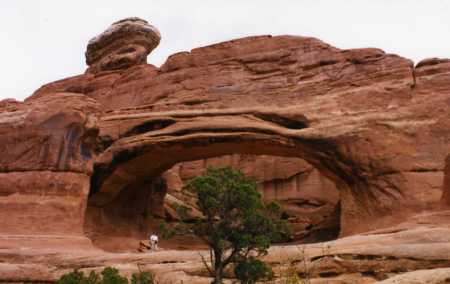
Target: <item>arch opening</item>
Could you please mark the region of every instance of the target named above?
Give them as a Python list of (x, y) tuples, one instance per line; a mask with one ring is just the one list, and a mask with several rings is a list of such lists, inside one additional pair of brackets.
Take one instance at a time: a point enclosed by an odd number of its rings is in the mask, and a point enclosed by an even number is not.
[[(164, 173), (179, 163), (199, 160), (228, 155), (266, 155), (302, 159), (317, 170), (320, 175), (332, 181), (339, 192), (339, 205), (334, 210), (339, 213), (340, 236), (366, 231), (372, 225), (361, 221), (368, 217), (378, 216), (376, 211), (381, 204), (374, 196), (377, 192), (376, 183), (371, 183), (374, 175), (364, 166), (368, 156), (363, 157), (355, 153), (353, 144), (355, 140), (331, 129), (324, 134), (319, 135), (304, 116), (290, 110), (279, 110), (274, 117), (268, 111), (237, 110), (216, 110), (212, 111), (152, 113), (142, 114), (138, 116), (116, 115), (104, 119), (99, 139), (106, 142), (105, 147), (95, 159), (88, 204), (90, 208), (101, 208), (111, 204), (119, 196), (134, 189), (153, 188)], [(317, 204), (299, 201), (294, 206), (313, 207)], [(171, 121), (162, 125), (161, 121)], [(285, 217), (290, 218), (289, 212)]]
[[(194, 196), (182, 191), (182, 187), (191, 179), (203, 173), (208, 166), (229, 166), (240, 170), (247, 176), (256, 181), (258, 190), (266, 202), (275, 201), (279, 203), (282, 209), (283, 217), (288, 221), (293, 233), (291, 243), (311, 243), (337, 239), (340, 229), (340, 195), (335, 183), (323, 175), (313, 166), (301, 158), (266, 155), (240, 154), (232, 154), (208, 158), (181, 162), (174, 165), (159, 176), (124, 188), (112, 201), (101, 207), (88, 206), (86, 217), (85, 231), (97, 246), (110, 251), (121, 251), (135, 249), (139, 239), (145, 239), (150, 232), (157, 231), (161, 220), (167, 222), (169, 226), (177, 224), (179, 220), (177, 208), (182, 207), (189, 208), (188, 215), (192, 220), (201, 216), (195, 204), (196, 200)], [(180, 235), (169, 241), (162, 241), (165, 248), (183, 249), (201, 248), (205, 247), (195, 236), (188, 234)]]

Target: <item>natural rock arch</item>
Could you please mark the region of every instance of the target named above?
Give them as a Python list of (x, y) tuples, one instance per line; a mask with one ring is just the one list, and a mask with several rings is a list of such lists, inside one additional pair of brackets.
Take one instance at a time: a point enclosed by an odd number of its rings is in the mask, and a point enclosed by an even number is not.
[(370, 229), (371, 224), (361, 224), (360, 219), (354, 216), (365, 217), (382, 215), (389, 204), (381, 204), (386, 192), (380, 192), (380, 181), (356, 161), (352, 159), (353, 152), (344, 152), (354, 146), (344, 136), (336, 137), (317, 134), (314, 129), (309, 128), (307, 118), (288, 108), (270, 111), (254, 110), (185, 112), (141, 114), (138, 119), (130, 115), (104, 117), (99, 140), (114, 142), (96, 159), (92, 178), (90, 204), (100, 206), (107, 204), (123, 189), (130, 186), (137, 187), (157, 177), (177, 163), (228, 154), (267, 154), (271, 155), (302, 158), (314, 166), (325, 176), (333, 180), (341, 191), (342, 217), (341, 223), (343, 235)]
[(342, 235), (383, 227), (405, 219), (411, 211), (431, 210), (441, 199), (444, 163), (450, 144), (450, 61), (436, 58), (423, 61), (414, 66), (410, 60), (372, 48), (341, 50), (314, 38), (290, 36), (262, 36), (245, 38), (212, 45), (173, 55), (159, 68), (145, 63), (145, 58), (159, 42), (159, 32), (143, 20), (130, 19), (116, 23), (105, 32), (91, 41), (87, 54), (89, 67), (86, 73), (45, 85), (22, 103), (9, 100), (0, 102), (0, 152), (4, 158), (0, 160), (0, 202), (7, 205), (0, 208), (0, 225), (6, 234), (81, 235), (87, 195), (90, 190), (93, 202), (118, 191), (133, 180), (140, 181), (156, 176), (176, 162), (235, 152), (272, 154), (303, 157), (339, 185), (342, 197)]

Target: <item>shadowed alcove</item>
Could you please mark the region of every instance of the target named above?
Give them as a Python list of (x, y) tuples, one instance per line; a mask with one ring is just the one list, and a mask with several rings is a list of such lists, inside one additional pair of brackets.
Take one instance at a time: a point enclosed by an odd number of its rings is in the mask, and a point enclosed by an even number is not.
[[(241, 171), (247, 176), (255, 180), (259, 191), (266, 202), (275, 201), (281, 205), (282, 217), (287, 220), (293, 233), (290, 243), (308, 243), (332, 240), (338, 237), (340, 228), (340, 201), (339, 192), (334, 183), (323, 175), (311, 165), (302, 159), (265, 155), (234, 154), (178, 163), (158, 177), (150, 181), (137, 186), (125, 188), (110, 202), (100, 207), (90, 205), (87, 210), (85, 231), (97, 246), (110, 251), (117, 251), (134, 249), (139, 239), (144, 239), (152, 232), (159, 230), (158, 225), (163, 220), (170, 225), (179, 222), (179, 218), (177, 208), (182, 207), (189, 208), (188, 215), (193, 220), (200, 216), (196, 204), (196, 197), (181, 189), (189, 180), (201, 174), (209, 167), (229, 166)], [(169, 248), (186, 249), (201, 246), (201, 242), (191, 235), (183, 235), (169, 241), (162, 241), (162, 245)]]

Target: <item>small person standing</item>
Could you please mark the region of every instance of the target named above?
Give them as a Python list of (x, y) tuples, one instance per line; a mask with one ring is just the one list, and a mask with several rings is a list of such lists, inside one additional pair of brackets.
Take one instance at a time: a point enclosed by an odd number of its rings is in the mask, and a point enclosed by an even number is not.
[(150, 250), (158, 250), (158, 236), (154, 233), (152, 233), (150, 237)]

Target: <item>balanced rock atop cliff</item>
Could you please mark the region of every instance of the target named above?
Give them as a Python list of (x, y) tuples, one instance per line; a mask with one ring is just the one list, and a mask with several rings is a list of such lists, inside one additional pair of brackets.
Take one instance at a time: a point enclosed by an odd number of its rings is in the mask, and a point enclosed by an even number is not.
[(158, 46), (161, 38), (159, 31), (153, 26), (146, 21), (138, 18), (127, 18), (114, 23), (104, 32), (90, 40), (86, 52), (86, 62), (89, 67), (88, 72), (95, 73), (101, 71), (127, 68), (134, 65), (146, 63), (147, 56), (152, 50)]
[[(99, 127), (97, 154), (92, 160), (94, 168), (90, 186), (90, 204), (103, 205), (115, 198), (125, 188), (144, 188), (143, 182), (160, 175), (178, 163), (232, 154), (245, 154), (295, 157), (303, 159), (335, 183), (340, 192), (341, 212), (341, 235), (381, 228), (388, 221), (398, 222), (404, 212), (430, 208), (441, 199), (445, 158), (448, 153), (450, 137), (449, 95), (450, 85), (450, 66), (446, 60), (439, 59), (426, 60), (414, 67), (411, 60), (373, 48), (342, 50), (314, 38), (297, 36), (255, 36), (215, 44), (172, 55), (159, 69), (145, 62), (144, 58), (159, 40), (159, 33), (142, 19), (127, 19), (116, 23), (89, 43), (87, 54), (89, 68), (86, 73), (45, 85), (28, 98), (28, 102), (60, 92), (80, 93), (98, 102), (102, 111)], [(374, 222), (364, 222), (369, 217)]]
[[(100, 235), (112, 236), (121, 241), (145, 237), (155, 218), (173, 219), (175, 205), (196, 203), (179, 190), (189, 177), (200, 174), (209, 163), (232, 165), (257, 178), (265, 199), (281, 201), (285, 215), (305, 232), (331, 230), (340, 236), (353, 236), (331, 243), (337, 248), (325, 258), (320, 274), (339, 277), (359, 273), (357, 281), (332, 283), (372, 283), (403, 271), (450, 265), (450, 210), (441, 210), (441, 206), (449, 205), (450, 163), (448, 156), (450, 147), (450, 61), (443, 59), (427, 59), (414, 66), (411, 60), (373, 48), (342, 50), (313, 38), (297, 36), (260, 36), (243, 38), (198, 48), (173, 55), (159, 68), (146, 63), (146, 57), (160, 42), (159, 32), (144, 20), (132, 18), (117, 22), (89, 42), (86, 54), (88, 69), (86, 73), (44, 85), (23, 103), (7, 100), (0, 103), (0, 252), (5, 233), (10, 247), (12, 236), (31, 234), (49, 239)], [(280, 166), (266, 166), (269, 156), (278, 156), (272, 159)], [(307, 223), (296, 219), (307, 214), (311, 217)], [(30, 236), (19, 238), (29, 246)], [(201, 267), (202, 262), (190, 259)]]

